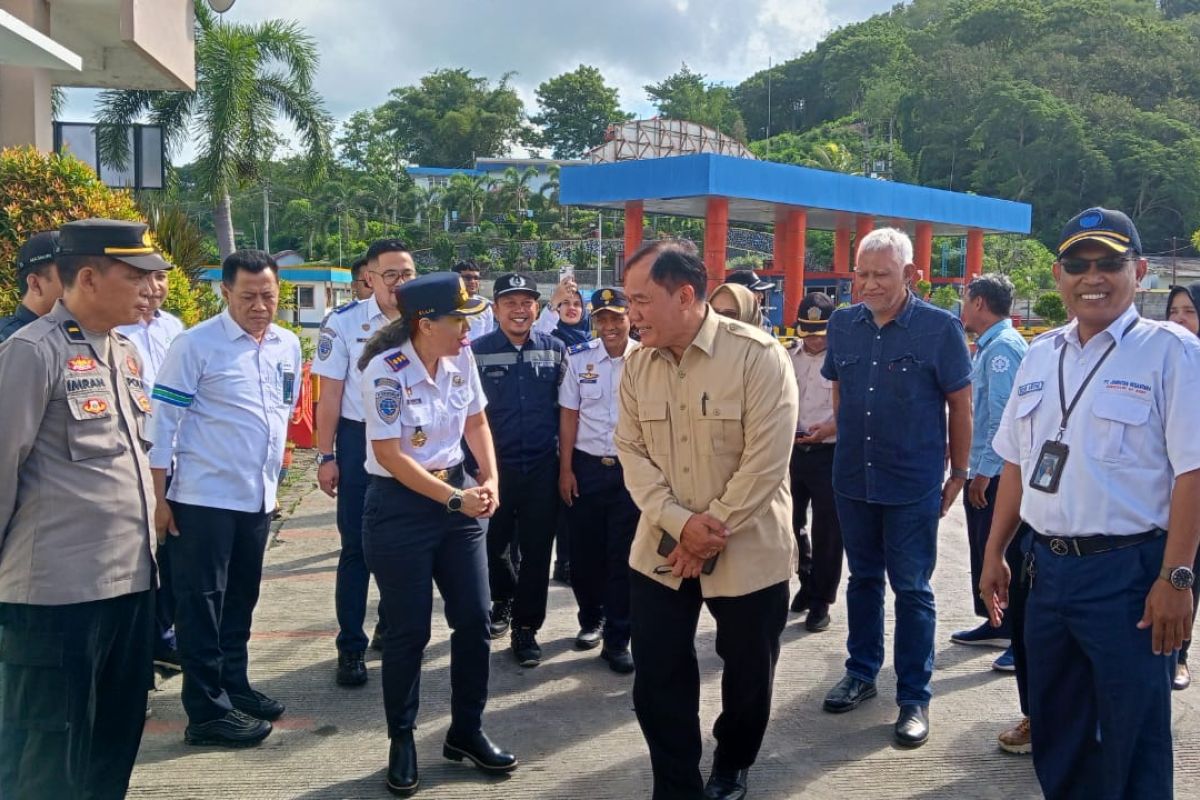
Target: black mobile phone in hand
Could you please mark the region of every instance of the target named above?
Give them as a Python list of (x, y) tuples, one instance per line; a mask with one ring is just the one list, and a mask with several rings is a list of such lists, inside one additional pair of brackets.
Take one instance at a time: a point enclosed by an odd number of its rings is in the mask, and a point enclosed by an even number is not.
[[(664, 558), (669, 557), (678, 545), (675, 539), (668, 533), (664, 530), (661, 535), (657, 550), (657, 554)], [(707, 575), (711, 575), (715, 567), (719, 554), (718, 554), (704, 561), (702, 568), (702, 574)]]

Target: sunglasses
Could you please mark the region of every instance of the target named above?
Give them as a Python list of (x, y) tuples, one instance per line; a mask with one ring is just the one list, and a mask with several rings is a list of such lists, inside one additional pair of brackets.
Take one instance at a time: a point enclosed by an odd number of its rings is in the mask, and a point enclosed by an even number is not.
[(1089, 271), (1093, 264), (1100, 272), (1111, 273), (1120, 272), (1131, 259), (1123, 255), (1113, 255), (1095, 259), (1088, 259), (1073, 257), (1061, 258), (1059, 262), (1064, 272), (1070, 275), (1082, 275)]

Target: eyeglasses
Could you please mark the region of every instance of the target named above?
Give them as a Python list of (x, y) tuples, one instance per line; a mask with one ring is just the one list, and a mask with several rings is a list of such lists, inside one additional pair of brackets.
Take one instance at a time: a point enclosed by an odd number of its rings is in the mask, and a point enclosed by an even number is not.
[(464, 282), (477, 282), (481, 279), (479, 274), (465, 273), (459, 273)]
[(395, 270), (389, 270), (384, 272), (372, 271), (372, 274), (380, 276), (386, 285), (390, 287), (396, 283), (402, 276), (402, 272)]
[(1122, 270), (1130, 259), (1123, 255), (1112, 255), (1097, 259), (1069, 258), (1060, 258), (1059, 262), (1065, 272), (1070, 275), (1082, 275), (1089, 271), (1093, 265), (1101, 272), (1110, 273), (1116, 273)]

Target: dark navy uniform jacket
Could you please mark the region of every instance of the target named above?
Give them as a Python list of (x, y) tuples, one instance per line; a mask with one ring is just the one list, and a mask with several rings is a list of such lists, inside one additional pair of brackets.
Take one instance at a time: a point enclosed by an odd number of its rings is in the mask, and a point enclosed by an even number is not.
[(0, 318), (0, 343), (5, 341), (23, 327), (38, 319), (36, 314), (23, 304), (19, 304), (12, 315)]
[(484, 391), (488, 402), (486, 410), (500, 467), (527, 471), (556, 453), (559, 422), (558, 388), (564, 374), (566, 350), (562, 342), (550, 335), (534, 332), (518, 351), (500, 329), (475, 339), (472, 346)]

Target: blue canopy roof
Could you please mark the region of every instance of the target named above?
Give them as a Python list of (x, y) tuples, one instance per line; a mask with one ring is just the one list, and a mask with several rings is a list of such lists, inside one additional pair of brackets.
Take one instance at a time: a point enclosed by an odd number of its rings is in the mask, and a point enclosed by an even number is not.
[[(326, 282), (338, 284), (349, 284), (352, 279), (350, 269), (338, 267), (314, 266), (304, 267), (284, 267), (279, 270), (280, 279), (296, 283), (315, 283)], [(202, 274), (202, 280), (218, 282), (222, 279), (222, 271), (220, 267), (203, 269)]]
[(773, 225), (776, 205), (808, 209), (808, 228), (832, 230), (842, 225), (853, 227), (855, 215), (870, 215), (881, 221), (931, 222), (935, 235), (962, 235), (973, 228), (989, 233), (1030, 233), (1032, 208), (1029, 204), (777, 163), (712, 154), (701, 154), (562, 168), (560, 175), (560, 201), (565, 205), (623, 209), (626, 201), (642, 200), (647, 213), (704, 218), (707, 197), (729, 198), (729, 220)]

